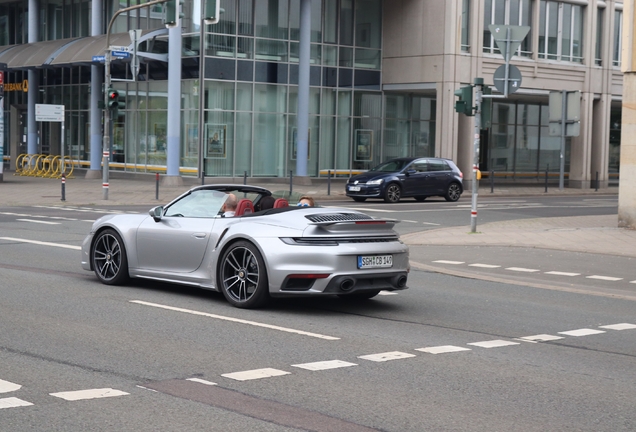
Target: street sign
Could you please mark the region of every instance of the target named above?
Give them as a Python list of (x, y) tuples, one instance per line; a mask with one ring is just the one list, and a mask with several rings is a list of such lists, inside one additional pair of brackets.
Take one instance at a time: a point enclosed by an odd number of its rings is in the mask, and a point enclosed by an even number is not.
[(489, 29), (501, 53), (506, 61), (509, 61), (512, 56), (516, 53), (521, 43), (525, 38), (530, 30), (530, 26), (517, 26), (490, 24)]
[(130, 52), (132, 51), (132, 48), (128, 46), (112, 46), (111, 44), (110, 49), (111, 52), (115, 51)]
[(112, 51), (111, 54), (112, 57), (120, 59), (126, 59), (131, 57), (131, 55), (129, 52), (119, 51)]
[(64, 105), (39, 104), (35, 104), (35, 109), (36, 121), (53, 122), (64, 122), (64, 115), (65, 109)]
[[(501, 93), (509, 95), (517, 91), (521, 87), (522, 77), (520, 70), (516, 66), (512, 65), (500, 65), (497, 69), (494, 74), (493, 79), (493, 83), (495, 87)], [(508, 66), (509, 69), (508, 80), (506, 84), (506, 77), (505, 79), (506, 66)], [(507, 87), (507, 93), (506, 90), (506, 85)]]
[(105, 57), (104, 55), (101, 55), (97, 56), (92, 56), (92, 62), (97, 63), (104, 63), (105, 61)]
[(580, 132), (580, 101), (581, 95), (580, 91), (569, 91), (565, 92), (566, 95), (565, 118), (563, 118), (563, 91), (551, 91), (549, 97), (549, 132), (550, 136), (560, 136), (562, 133), (562, 124), (565, 123), (565, 137), (579, 136)]

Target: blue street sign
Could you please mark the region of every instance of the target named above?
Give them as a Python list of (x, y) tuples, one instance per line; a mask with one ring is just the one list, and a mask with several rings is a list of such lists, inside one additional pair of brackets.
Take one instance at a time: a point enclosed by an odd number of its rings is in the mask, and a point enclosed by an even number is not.
[(97, 62), (101, 63), (105, 62), (105, 56), (103, 55), (99, 55), (101, 56), (92, 56), (92, 62)]
[(123, 58), (128, 58), (132, 55), (128, 52), (120, 51), (112, 51), (111, 54), (112, 57), (116, 58), (125, 59)]

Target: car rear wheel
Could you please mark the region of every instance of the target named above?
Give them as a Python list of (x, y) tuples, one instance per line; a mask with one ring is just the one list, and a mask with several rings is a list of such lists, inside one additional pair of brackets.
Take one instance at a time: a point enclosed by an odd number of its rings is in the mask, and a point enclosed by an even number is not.
[(458, 184), (453, 182), (449, 185), (446, 193), (444, 197), (446, 201), (453, 202), (457, 201), (460, 198), (461, 194), (461, 188)]
[(264, 261), (256, 246), (246, 241), (240, 241), (231, 245), (224, 253), (220, 262), (219, 275), (219, 285), (227, 301), (234, 306), (241, 308), (257, 308), (263, 306), (269, 298), (269, 285)]
[(387, 186), (384, 197), (384, 201), (386, 202), (395, 203), (399, 202), (401, 195), (401, 189), (399, 185), (395, 183), (392, 183)]
[(110, 228), (99, 233), (94, 242), (91, 253), (92, 266), (97, 277), (102, 283), (110, 285), (118, 285), (123, 283), (129, 279), (127, 256), (123, 242), (119, 234)]
[(363, 197), (352, 197), (352, 199), (356, 202), (362, 202), (366, 201), (367, 198)]

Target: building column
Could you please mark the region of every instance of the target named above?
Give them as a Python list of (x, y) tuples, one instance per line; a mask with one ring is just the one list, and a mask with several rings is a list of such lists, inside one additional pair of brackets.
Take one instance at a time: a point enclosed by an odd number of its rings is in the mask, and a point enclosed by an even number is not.
[(299, 177), (307, 177), (307, 167), (309, 124), (310, 65), (311, 14), (311, 0), (301, 0), (300, 9), (300, 30), (299, 53), (299, 80), (298, 97), (297, 120), (297, 150), (296, 175)]
[(182, 34), (181, 24), (179, 19), (179, 24), (169, 29), (168, 56), (168, 98), (167, 121), (167, 140), (166, 159), (167, 176), (164, 177), (163, 184), (177, 186), (183, 184), (183, 180), (180, 176), (180, 140), (181, 118), (181, 56)]
[(636, 45), (634, 41), (636, 22), (636, 9), (633, 0), (624, 2), (623, 37), (623, 50), (621, 62), (621, 69), (623, 73), (623, 90), (621, 132), (619, 197), (618, 206), (618, 227), (636, 228), (636, 142), (633, 138), (636, 134)]
[(611, 107), (611, 95), (606, 93), (602, 93), (600, 99), (593, 101), (592, 110), (591, 158), (590, 168), (591, 170), (591, 187), (596, 187), (596, 173), (598, 173), (599, 184), (597, 188), (607, 188), (609, 181), (608, 168), (609, 138)]
[[(28, 81), (29, 85), (27, 97), (27, 153), (32, 154), (38, 153), (38, 131), (35, 113), (35, 108), (39, 91), (39, 72), (33, 68), (28, 71)], [(28, 43), (37, 43), (39, 38), (38, 31), (38, 18), (39, 5), (37, 0), (29, 0), (28, 5), (29, 10), (28, 19)]]
[(581, 108), (580, 117), (581, 121), (580, 136), (572, 138), (571, 142), (570, 155), (569, 188), (585, 189), (590, 187), (590, 160), (592, 151), (591, 147), (593, 119), (592, 119), (593, 93), (581, 93)]
[[(86, 173), (86, 178), (101, 178), (102, 142), (103, 142), (102, 131), (102, 124), (103, 112), (98, 107), (99, 100), (104, 101), (102, 65), (91, 65), (91, 79), (90, 114), (90, 168)], [(91, 36), (95, 36), (103, 34), (103, 27), (102, 23), (103, 19), (102, 12), (103, 4), (102, 0), (93, 0), (91, 10)]]

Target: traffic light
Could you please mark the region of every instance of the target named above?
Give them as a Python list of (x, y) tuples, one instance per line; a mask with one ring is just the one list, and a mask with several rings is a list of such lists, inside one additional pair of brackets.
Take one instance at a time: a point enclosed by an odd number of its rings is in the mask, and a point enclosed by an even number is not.
[[(487, 129), (491, 127), (492, 111), (492, 98), (482, 97), (481, 112), (481, 129)], [(483, 86), (483, 95), (492, 95), (492, 89), (488, 86)]]
[(459, 101), (456, 101), (455, 107), (455, 111), (459, 113), (463, 113), (468, 116), (473, 116), (473, 87), (469, 85), (469, 86), (462, 87), (454, 92), (455, 96), (459, 97)]
[(220, 0), (205, 0), (204, 19), (205, 24), (215, 24), (219, 22), (220, 18), (221, 9), (220, 8)]
[(180, 10), (184, 0), (168, 0), (165, 4), (165, 24), (167, 28), (175, 27), (179, 24), (179, 20), (183, 15)]
[(122, 100), (123, 98), (116, 89), (110, 88), (107, 93), (107, 100), (106, 104), (108, 109), (110, 109), (113, 113), (112, 117), (117, 117), (119, 109), (125, 109), (125, 102)]

